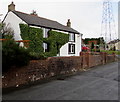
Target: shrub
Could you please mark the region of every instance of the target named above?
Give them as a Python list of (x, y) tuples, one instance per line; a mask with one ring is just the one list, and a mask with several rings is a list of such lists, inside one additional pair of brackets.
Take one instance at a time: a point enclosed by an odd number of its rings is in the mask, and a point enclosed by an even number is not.
[(9, 69), (13, 66), (17, 66), (18, 67), (22, 66), (27, 65), (30, 59), (29, 52), (27, 49), (21, 47), (20, 48), (18, 44), (16, 44), (16, 42), (12, 39), (8, 39), (10, 40), (6, 40), (2, 42), (2, 71), (5, 72), (9, 70), (7, 69)]
[(45, 54), (42, 54), (34, 52), (30, 52), (30, 59), (33, 60), (39, 60), (42, 59), (40, 60), (45, 59), (48, 57), (43, 55)]

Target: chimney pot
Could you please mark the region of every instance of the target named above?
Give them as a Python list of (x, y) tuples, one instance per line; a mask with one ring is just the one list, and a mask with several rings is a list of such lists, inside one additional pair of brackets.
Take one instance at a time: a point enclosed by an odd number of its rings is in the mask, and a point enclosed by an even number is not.
[(15, 5), (13, 1), (12, 1), (10, 5), (8, 5), (8, 12), (11, 11), (15, 11)]
[(69, 27), (71, 27), (71, 23), (69, 18), (68, 20), (67, 25)]

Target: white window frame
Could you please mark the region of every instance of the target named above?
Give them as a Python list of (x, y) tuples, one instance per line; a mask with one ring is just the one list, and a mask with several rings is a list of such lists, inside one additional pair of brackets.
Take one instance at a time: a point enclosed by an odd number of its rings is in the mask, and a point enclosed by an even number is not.
[(69, 33), (69, 41), (75, 42), (75, 34), (73, 33)]
[(43, 38), (47, 38), (48, 37), (48, 33), (49, 29), (45, 28), (43, 28)]
[(43, 50), (45, 53), (48, 48), (48, 44), (47, 43), (43, 43), (43, 49), (45, 50)]

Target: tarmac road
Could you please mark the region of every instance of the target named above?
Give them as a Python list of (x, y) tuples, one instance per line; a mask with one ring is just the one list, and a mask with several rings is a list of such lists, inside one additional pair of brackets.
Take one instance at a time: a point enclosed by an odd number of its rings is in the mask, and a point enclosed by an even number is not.
[(17, 91), (7, 94), (3, 95), (3, 100), (118, 100), (118, 83), (120, 80), (120, 75), (118, 78), (118, 62), (114, 62), (104, 65), (95, 67), (91, 69), (90, 70), (79, 74), (65, 79), (66, 80), (55, 80), (41, 85), (37, 85), (32, 87)]

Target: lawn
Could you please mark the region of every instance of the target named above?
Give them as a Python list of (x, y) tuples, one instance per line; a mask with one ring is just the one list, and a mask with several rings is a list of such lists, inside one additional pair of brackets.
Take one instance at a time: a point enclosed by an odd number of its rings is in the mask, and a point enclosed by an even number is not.
[(116, 53), (114, 54), (120, 55), (120, 51), (111, 51), (105, 50), (101, 50), (101, 52), (107, 52), (109, 54)]

